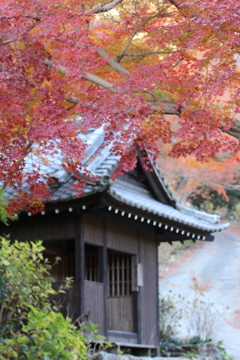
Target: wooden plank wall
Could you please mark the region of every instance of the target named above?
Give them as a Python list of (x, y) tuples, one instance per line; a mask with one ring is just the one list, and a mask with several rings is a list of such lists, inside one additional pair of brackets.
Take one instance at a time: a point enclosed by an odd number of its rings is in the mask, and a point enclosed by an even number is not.
[(106, 224), (106, 228), (107, 248), (110, 249), (115, 250), (127, 253), (133, 254), (137, 254), (138, 250), (137, 232), (136, 228), (128, 226), (124, 223), (124, 218), (122, 224), (108, 221)]
[(140, 337), (143, 344), (155, 345), (158, 346), (158, 336), (159, 332), (158, 325), (158, 303), (157, 274), (157, 245), (155, 235), (151, 233), (145, 232), (140, 232), (140, 261), (143, 267), (143, 285), (140, 289), (140, 303), (141, 309), (140, 314), (141, 332)]
[(25, 218), (15, 222), (12, 222), (10, 226), (5, 228), (3, 232), (11, 234), (11, 239), (16, 239), (22, 241), (45, 240), (60, 240), (73, 239), (75, 236), (75, 232), (74, 215), (67, 213), (57, 214), (38, 215)]
[(83, 213), (82, 216), (82, 235), (84, 238), (84, 242), (90, 244), (98, 246), (103, 246), (103, 220), (100, 216), (91, 215), (88, 213)]

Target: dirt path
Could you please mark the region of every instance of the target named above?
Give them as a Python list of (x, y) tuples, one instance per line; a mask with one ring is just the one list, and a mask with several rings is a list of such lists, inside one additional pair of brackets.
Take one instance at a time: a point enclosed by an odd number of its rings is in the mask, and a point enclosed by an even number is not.
[[(180, 294), (190, 300), (194, 298), (194, 293), (191, 288), (192, 282), (191, 278), (195, 276), (200, 283), (210, 284), (210, 290), (206, 293), (205, 298), (214, 303), (220, 314), (221, 326), (217, 332), (215, 339), (222, 340), (229, 354), (236, 360), (240, 360), (240, 237), (226, 231), (216, 234), (215, 242), (209, 243), (204, 243), (194, 249), (190, 250), (185, 254), (171, 267), (167, 271), (160, 274), (160, 290), (162, 294), (166, 294), (170, 290), (176, 294)], [(230, 309), (226, 310), (227, 306)]]

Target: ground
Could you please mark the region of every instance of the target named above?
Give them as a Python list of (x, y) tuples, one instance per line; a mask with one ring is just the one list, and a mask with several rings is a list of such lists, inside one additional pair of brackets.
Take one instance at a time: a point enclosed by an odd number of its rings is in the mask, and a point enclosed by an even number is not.
[[(229, 230), (216, 234), (215, 242), (198, 242), (195, 247), (189, 248), (186, 252), (182, 253), (176, 261), (171, 265), (166, 266), (160, 273), (160, 290), (162, 294), (167, 294), (170, 290), (176, 294), (180, 294), (188, 300), (193, 299), (194, 295), (192, 288), (192, 277), (196, 277), (201, 284), (205, 284), (210, 289), (205, 294), (204, 299), (213, 303), (219, 312), (220, 326), (216, 331), (215, 340), (222, 340), (229, 354), (234, 357), (234, 360), (240, 360), (240, 262), (240, 236), (238, 236), (238, 230), (236, 227)], [(182, 336), (186, 336), (186, 330), (183, 323), (182, 331)]]

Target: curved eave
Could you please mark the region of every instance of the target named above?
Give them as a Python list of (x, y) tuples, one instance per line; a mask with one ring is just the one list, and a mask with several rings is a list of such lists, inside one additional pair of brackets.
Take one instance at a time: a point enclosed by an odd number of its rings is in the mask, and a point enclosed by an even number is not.
[(121, 188), (113, 184), (108, 190), (108, 192), (112, 197), (121, 203), (142, 211), (148, 214), (149, 217), (153, 216), (155, 218), (165, 219), (166, 223), (169, 222), (173, 222), (187, 227), (188, 228), (194, 229), (196, 233), (199, 232), (211, 233), (219, 231), (226, 229), (229, 225), (228, 223), (216, 225), (200, 219), (194, 217), (188, 214), (182, 212), (168, 205), (163, 204), (156, 200), (148, 197), (136, 192), (130, 191), (126, 189)]
[(188, 214), (198, 219), (203, 220), (209, 223), (216, 224), (220, 222), (220, 216), (216, 214), (211, 214), (201, 211), (187, 207), (178, 203), (175, 204), (177, 205), (176, 207), (180, 212)]

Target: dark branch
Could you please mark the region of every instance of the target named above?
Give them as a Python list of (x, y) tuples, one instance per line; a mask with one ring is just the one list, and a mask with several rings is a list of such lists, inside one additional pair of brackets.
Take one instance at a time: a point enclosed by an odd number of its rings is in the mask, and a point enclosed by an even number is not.
[(125, 0), (112, 0), (114, 1), (110, 1), (105, 3), (101, 5), (99, 5), (93, 8), (92, 11), (95, 13), (100, 13), (107, 12), (114, 8), (115, 7), (119, 4), (123, 2)]
[(168, 1), (173, 5), (179, 10), (181, 9), (181, 6), (179, 1), (171, 0)]
[(148, 17), (142, 21), (140, 25), (139, 25), (133, 30), (132, 34), (129, 38), (126, 44), (120, 53), (115, 57), (115, 61), (120, 62), (125, 55), (127, 50), (131, 44), (133, 39), (136, 35), (147, 23), (156, 18), (158, 18), (165, 15), (164, 14), (165, 8), (163, 8), (155, 14)]
[(234, 119), (234, 123), (233, 127), (227, 130), (226, 130), (222, 128), (221, 130), (226, 133), (236, 138), (240, 141), (240, 120), (236, 119)]

